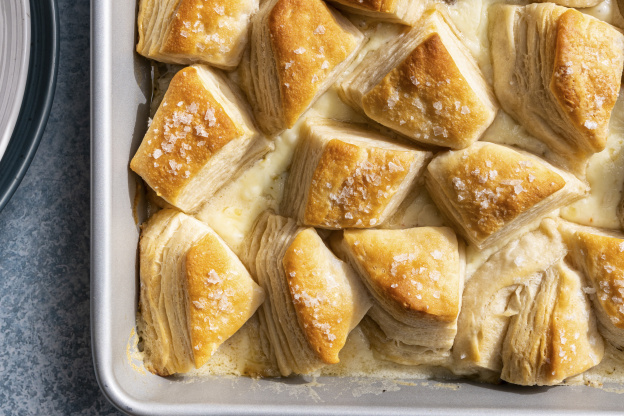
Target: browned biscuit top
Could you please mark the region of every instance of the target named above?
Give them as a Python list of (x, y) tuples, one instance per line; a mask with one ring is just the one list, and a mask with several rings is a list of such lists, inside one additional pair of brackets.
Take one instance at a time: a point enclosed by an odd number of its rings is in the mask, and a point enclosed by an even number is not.
[(346, 59), (358, 46), (359, 40), (342, 28), (326, 4), (320, 0), (279, 0), (270, 12), (269, 21), (270, 38), (279, 80), (279, 89), (287, 127), (291, 128), (311, 102), (322, 84), (335, 67)]
[(184, 187), (205, 165), (212, 156), (230, 141), (241, 136), (243, 132), (224, 110), (221, 105), (205, 87), (195, 68), (187, 67), (175, 75), (153, 120), (130, 166), (137, 173), (161, 196), (170, 202), (174, 201)]
[(550, 88), (569, 119), (582, 134), (593, 152), (604, 150), (608, 133), (610, 116), (620, 91), (622, 61), (624, 57), (624, 39), (622, 34), (606, 23), (590, 18), (575, 10), (568, 10), (559, 17), (557, 29), (554, 68)]
[(476, 133), (488, 120), (489, 116), (487, 109), (461, 72), (443, 42), (439, 34), (433, 33), (426, 40), (416, 47), (404, 61), (392, 70), (372, 89), (362, 99), (363, 110), (374, 119), (407, 135), (426, 142), (457, 149), (466, 147), (473, 141)]

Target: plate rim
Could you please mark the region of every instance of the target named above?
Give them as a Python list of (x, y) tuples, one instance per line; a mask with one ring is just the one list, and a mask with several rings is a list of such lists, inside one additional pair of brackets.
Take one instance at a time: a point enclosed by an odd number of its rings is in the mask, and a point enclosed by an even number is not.
[(31, 21), (30, 28), (30, 38), (31, 44), (28, 71), (24, 95), (17, 120), (7, 147), (0, 161), (0, 211), (2, 211), (18, 188), (34, 157), (44, 132), (53, 102), (58, 72), (60, 44), (60, 37), (59, 16), (57, 0), (29, 0)]
[(0, 160), (1, 160), (10, 140), (18, 119), (25, 92), (29, 65), (30, 61), (31, 29), (31, 19), (30, 6), (27, 0), (15, 1), (15, 4), (21, 5), (21, 15), (23, 18), (23, 23), (21, 26), (21, 45), (27, 46), (22, 49), (21, 54), (18, 60), (19, 64), (17, 69), (20, 71), (18, 76), (17, 85), (14, 97), (14, 101), (11, 107), (5, 128), (0, 135)]

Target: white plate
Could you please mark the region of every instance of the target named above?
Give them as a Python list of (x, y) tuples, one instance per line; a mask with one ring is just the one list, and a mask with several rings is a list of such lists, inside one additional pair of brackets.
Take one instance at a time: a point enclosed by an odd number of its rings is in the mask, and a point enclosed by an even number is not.
[(28, 71), (30, 48), (30, 9), (28, 0), (0, 0), (0, 160), (10, 139), (18, 117), (24, 94)]

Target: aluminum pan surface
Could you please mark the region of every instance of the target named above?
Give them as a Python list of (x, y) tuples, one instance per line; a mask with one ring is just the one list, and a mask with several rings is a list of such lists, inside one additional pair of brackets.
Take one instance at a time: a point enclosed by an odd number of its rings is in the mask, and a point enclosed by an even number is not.
[(137, 371), (127, 357), (128, 340), (135, 323), (138, 287), (136, 275), (138, 230), (133, 218), (134, 179), (129, 177), (128, 162), (141, 140), (144, 128), (139, 127), (148, 119), (149, 69), (144, 60), (134, 53), (136, 4), (128, 0), (92, 0), (92, 139), (91, 315), (93, 355), (97, 378), (104, 393), (120, 410), (130, 414), (169, 415), (229, 414), (234, 415), (328, 415), (487, 414), (500, 414), (502, 408), (509, 414), (565, 413), (590, 414), (621, 414), (624, 404), (624, 395), (587, 387), (524, 388), (507, 385), (495, 386), (464, 382), (439, 385), (436, 381), (405, 383), (385, 380), (319, 377), (311, 387), (306, 377), (281, 380), (253, 380), (246, 378), (217, 377), (189, 382), (166, 379)]

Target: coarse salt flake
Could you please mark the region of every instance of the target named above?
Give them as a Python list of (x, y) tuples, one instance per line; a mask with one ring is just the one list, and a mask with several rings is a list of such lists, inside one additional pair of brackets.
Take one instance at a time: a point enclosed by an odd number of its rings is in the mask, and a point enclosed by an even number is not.
[(207, 120), (208, 122), (209, 127), (213, 127), (216, 124), (217, 120), (215, 116), (215, 110), (211, 108), (208, 108), (206, 112), (204, 118), (204, 120)]
[(400, 99), (398, 91), (394, 90), (389, 98), (388, 97), (387, 104), (388, 108), (393, 109), (395, 106), (399, 100)]
[(404, 171), (404, 169), (400, 166), (390, 161), (388, 164), (389, 172), (391, 173), (399, 171)]
[(170, 160), (169, 163), (170, 166), (173, 171), (175, 172), (180, 169), (182, 165), (177, 163), (173, 160)]
[(205, 280), (206, 283), (211, 284), (217, 284), (222, 282), (222, 279), (217, 272), (213, 269), (211, 269), (208, 274), (208, 276)]
[(198, 108), (199, 108), (197, 103), (193, 102), (191, 104), (186, 107), (186, 111), (191, 112), (189, 113), (196, 114), (198, 110)]
[(586, 120), (584, 124), (584, 125), (587, 129), (592, 130), (596, 129), (598, 125), (597, 124), (596, 122), (590, 120)]
[(466, 187), (464, 182), (458, 177), (454, 177), (452, 180), (454, 188), (458, 190), (464, 190)]

